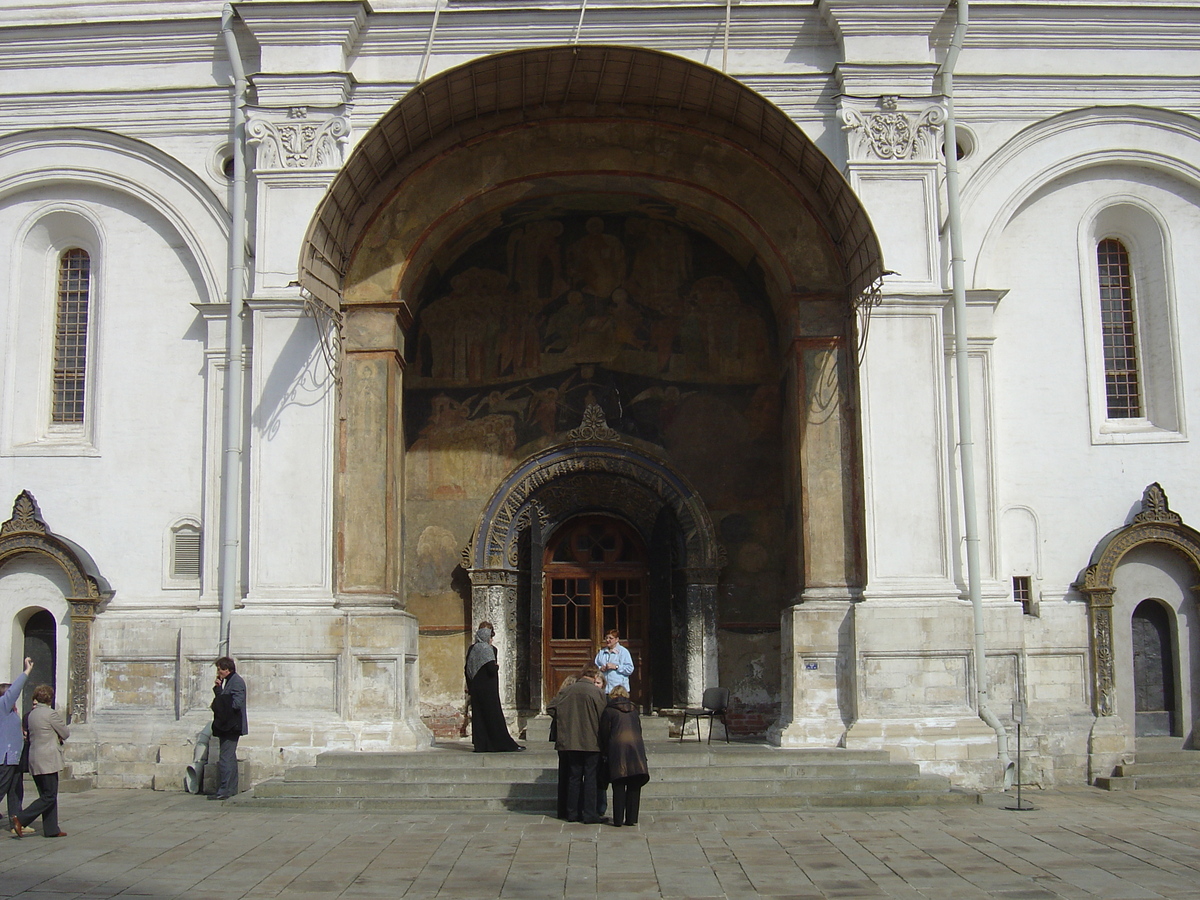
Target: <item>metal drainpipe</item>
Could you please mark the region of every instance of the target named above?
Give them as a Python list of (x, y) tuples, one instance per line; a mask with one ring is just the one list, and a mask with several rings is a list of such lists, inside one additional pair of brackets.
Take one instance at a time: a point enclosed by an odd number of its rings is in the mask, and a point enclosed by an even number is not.
[(962, 48), (969, 19), (969, 0), (958, 0), (956, 24), (948, 53), (938, 72), (946, 106), (946, 120), (944, 128), (944, 152), (946, 163), (948, 220), (951, 250), (951, 269), (954, 312), (954, 335), (959, 438), (969, 597), (973, 608), (978, 714), (996, 733), (998, 756), (1004, 768), (1003, 783), (1005, 789), (1011, 788), (1014, 765), (1008, 753), (1008, 737), (1006, 729), (990, 707), (980, 575), (978, 518), (975, 491), (975, 474), (966, 319), (965, 262), (963, 249), (957, 153), (956, 121), (953, 98), (953, 71)]
[(221, 543), (219, 573), (220, 628), (218, 655), (229, 655), (231, 613), (235, 599), (240, 593), (241, 480), (243, 399), (243, 317), (246, 276), (246, 197), (245, 112), (247, 81), (232, 24), (235, 14), (232, 5), (226, 3), (221, 14), (221, 30), (234, 75), (231, 103), (231, 143), (234, 170), (230, 207), (231, 225), (228, 252), (227, 298), (228, 302), (226, 371), (223, 401), (224, 431), (221, 482)]

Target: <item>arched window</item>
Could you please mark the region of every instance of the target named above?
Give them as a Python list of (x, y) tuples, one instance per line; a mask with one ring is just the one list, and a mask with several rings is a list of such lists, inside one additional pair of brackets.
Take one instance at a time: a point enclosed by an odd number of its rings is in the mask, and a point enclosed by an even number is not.
[(1100, 307), (1104, 354), (1107, 412), (1109, 418), (1137, 418), (1142, 415), (1138, 368), (1138, 352), (1132, 276), (1128, 251), (1121, 241), (1107, 237), (1098, 243), (1097, 249)]
[(85, 412), (85, 392), (91, 271), (91, 261), (88, 253), (78, 247), (64, 251), (59, 258), (56, 306), (53, 372), (52, 423), (56, 425), (83, 425)]
[(1081, 242), (1086, 355), (1089, 375), (1089, 399), (1094, 443), (1153, 442), (1185, 439), (1175, 315), (1174, 281), (1167, 225), (1158, 212), (1136, 197), (1106, 197), (1082, 223)]

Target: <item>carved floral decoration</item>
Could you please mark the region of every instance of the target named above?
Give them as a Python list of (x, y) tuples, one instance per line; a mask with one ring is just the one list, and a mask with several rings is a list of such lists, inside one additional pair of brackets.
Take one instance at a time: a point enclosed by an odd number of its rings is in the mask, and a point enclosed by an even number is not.
[(258, 145), (257, 169), (336, 168), (342, 164), (341, 144), (351, 131), (348, 120), (342, 116), (334, 116), (321, 119), (309, 119), (307, 109), (300, 107), (290, 110), (286, 121), (276, 121), (263, 116), (253, 116), (246, 126), (249, 141)]
[(843, 130), (849, 133), (851, 154), (852, 158), (896, 161), (936, 159), (940, 126), (944, 124), (946, 117), (945, 109), (939, 105), (930, 105), (918, 110), (900, 110), (896, 97), (882, 97), (876, 110), (843, 106), (839, 114), (843, 124)]

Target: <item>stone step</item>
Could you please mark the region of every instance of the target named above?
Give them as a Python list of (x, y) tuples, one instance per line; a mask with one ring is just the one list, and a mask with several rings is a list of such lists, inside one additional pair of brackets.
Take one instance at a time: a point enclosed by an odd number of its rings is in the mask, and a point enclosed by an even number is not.
[[(497, 780), (469, 784), (437, 782), (349, 781), (287, 781), (273, 778), (254, 787), (258, 797), (287, 796), (333, 799), (450, 798), (468, 795), (481, 800), (521, 796), (543, 796), (554, 799), (557, 791), (557, 772), (548, 772), (532, 781), (505, 782)], [(668, 782), (652, 780), (656, 795), (674, 797), (709, 796), (717, 797), (764, 796), (788, 794), (877, 791), (905, 791), (947, 789), (948, 784), (934, 776), (894, 777), (888, 773), (873, 777), (848, 777), (840, 775), (794, 779), (767, 778), (717, 781), (710, 779)]]
[[(711, 746), (655, 740), (646, 746), (653, 781), (645, 793), (644, 808), (670, 811), (781, 809), (844, 805), (904, 806), (909, 804), (978, 802), (975, 794), (952, 791), (945, 776), (922, 775), (916, 763), (893, 763), (886, 751), (847, 751), (843, 749), (783, 750), (752, 741)], [(444, 810), (481, 811), (522, 810), (551, 815), (556, 804), (558, 756), (548, 745), (518, 753), (472, 754), (469, 745), (455, 741), (428, 751), (403, 753), (328, 752), (318, 757), (315, 765), (291, 768), (282, 777), (265, 781), (237, 799), (236, 804), (302, 808), (414, 811)]]
[(1154, 773), (1129, 776), (1122, 776), (1100, 777), (1096, 779), (1096, 786), (1106, 790), (1132, 790), (1186, 788), (1193, 788), (1200, 787), (1200, 774), (1161, 774)]
[(1147, 775), (1194, 775), (1200, 778), (1200, 758), (1194, 761), (1172, 762), (1139, 762), (1132, 764), (1115, 766), (1114, 777), (1142, 776)]
[[(360, 767), (439, 769), (455, 767), (468, 769), (520, 767), (542, 765), (557, 765), (557, 754), (551, 746), (527, 746), (526, 752), (474, 754), (468, 744), (440, 744), (432, 750), (416, 752), (377, 752), (331, 751), (320, 754), (315, 761), (317, 767)], [(831, 763), (868, 762), (892, 764), (888, 751), (829, 749), (784, 750), (759, 744), (733, 744), (712, 747), (668, 741), (659, 743), (647, 743), (647, 755), (652, 764), (667, 766), (703, 767), (734, 761), (741, 765), (774, 765), (801, 759), (807, 764), (827, 761)]]
[[(771, 780), (817, 778), (828, 777), (832, 774), (850, 778), (865, 777), (915, 777), (920, 773), (917, 764), (843, 763), (805, 763), (779, 764), (775, 766), (728, 764), (717, 767), (707, 766), (662, 765), (652, 756), (648, 762), (655, 781), (667, 782), (709, 781), (717, 768), (721, 778), (730, 781), (767, 778)], [(423, 768), (362, 766), (292, 768), (282, 775), (285, 782), (314, 782), (337, 781), (416, 783), (431, 782), (453, 784), (465, 784), (478, 782), (477, 771), (462, 767)], [(557, 777), (557, 760), (523, 766), (490, 767), (486, 769), (488, 779), (508, 783), (529, 780), (538, 777)]]
[[(742, 812), (840, 807), (896, 807), (934, 805), (975, 805), (982, 801), (978, 794), (954, 790), (872, 791), (765, 795), (761, 796), (719, 797), (707, 795), (692, 797), (663, 797), (643, 790), (641, 812), (660, 813)], [(376, 812), (407, 813), (429, 813), (432, 808), (443, 813), (525, 812), (552, 816), (555, 799), (550, 797), (513, 797), (484, 799), (460, 797), (431, 800), (427, 798), (367, 798), (339, 801), (318, 808)], [(254, 794), (243, 794), (227, 804), (232, 808), (269, 808), (314, 810), (313, 798), (287, 797), (267, 798), (257, 797), (257, 788)]]
[(1144, 751), (1139, 748), (1135, 754), (1135, 761), (1139, 764), (1194, 764), (1200, 766), (1200, 752), (1192, 750), (1174, 750)]

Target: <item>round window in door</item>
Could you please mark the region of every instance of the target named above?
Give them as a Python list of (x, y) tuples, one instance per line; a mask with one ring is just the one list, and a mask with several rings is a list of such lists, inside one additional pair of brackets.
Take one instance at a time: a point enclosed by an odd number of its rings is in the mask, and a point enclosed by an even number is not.
[(648, 617), (647, 560), (644, 545), (634, 531), (618, 519), (602, 516), (587, 516), (573, 519), (561, 526), (547, 543), (543, 565), (543, 652), (546, 699), (551, 699), (567, 677), (577, 674), (583, 665), (594, 660), (606, 631), (616, 628), (636, 667), (631, 680), (631, 697), (635, 705), (643, 708), (650, 694), (649, 673), (643, 665)]

